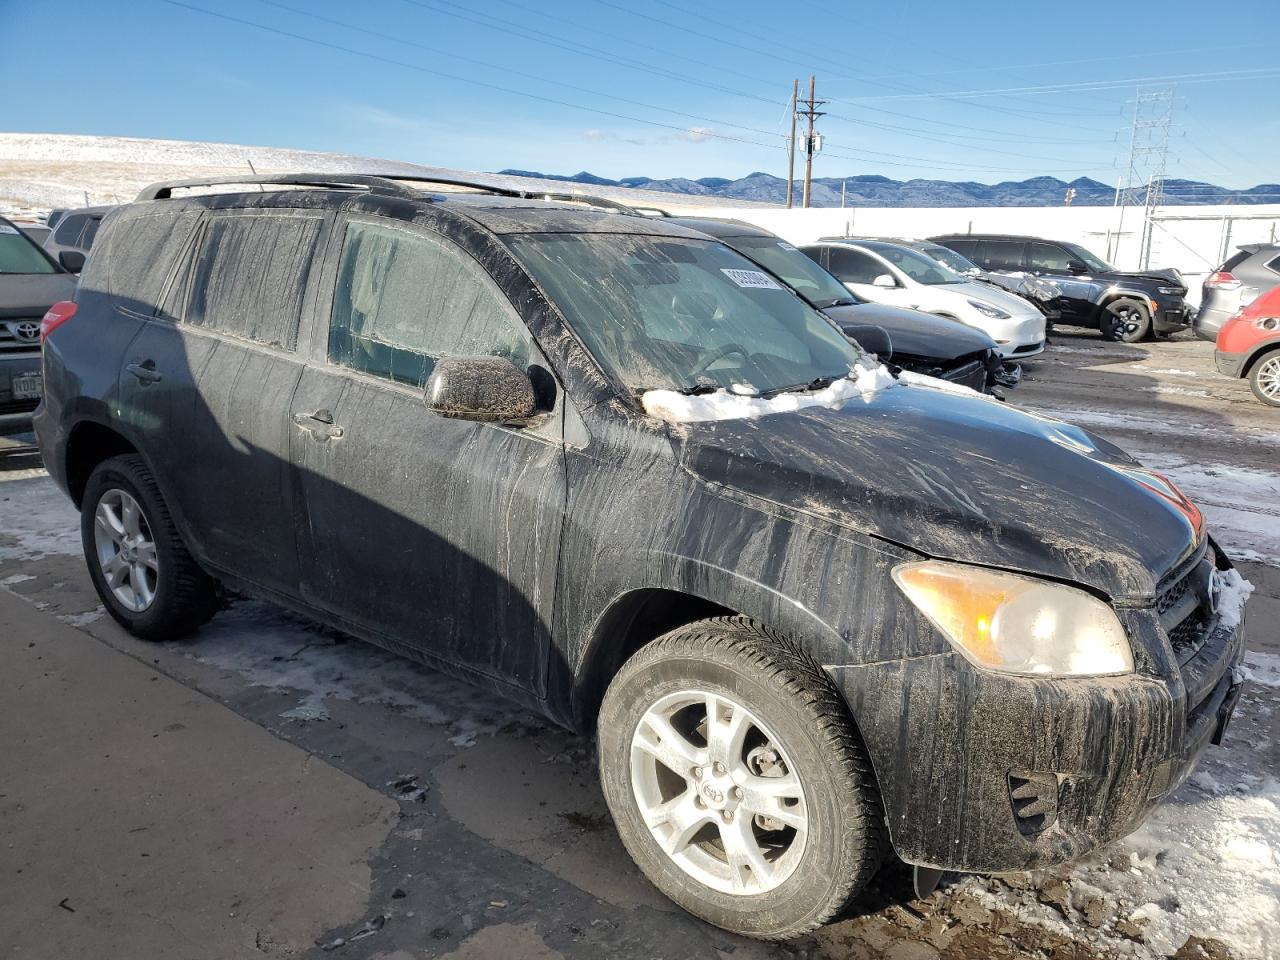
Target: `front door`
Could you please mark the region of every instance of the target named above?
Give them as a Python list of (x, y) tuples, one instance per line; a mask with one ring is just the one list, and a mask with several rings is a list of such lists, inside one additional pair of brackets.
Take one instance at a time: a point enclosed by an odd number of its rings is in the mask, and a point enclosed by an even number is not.
[[(829, 270), (850, 290), (861, 298), (869, 301), (914, 309), (920, 307), (921, 299), (919, 288), (904, 286), (889, 267), (879, 260), (862, 251), (834, 245), (828, 248)], [(892, 283), (883, 286), (885, 277)], [(882, 279), (882, 284), (875, 283), (876, 279)]]
[(1063, 293), (1050, 304), (1061, 312), (1061, 321), (1068, 323), (1089, 322), (1093, 315), (1093, 306), (1100, 298), (1101, 284), (1086, 274), (1074, 274), (1069, 267), (1075, 258), (1068, 250), (1055, 244), (1039, 241), (1030, 241), (1029, 246), (1028, 266), (1031, 272), (1058, 285)]
[(478, 262), (453, 241), (391, 221), (352, 218), (342, 229), (328, 334), (322, 357), (303, 374), (292, 404), (292, 452), (303, 516), (298, 528), (303, 590), (308, 600), (388, 640), (543, 695), (566, 483), (558, 388), (541, 425), (518, 428), (440, 417), (426, 408), (422, 390), (436, 360), (445, 356), (501, 355), (525, 369), (546, 366), (518, 314)]

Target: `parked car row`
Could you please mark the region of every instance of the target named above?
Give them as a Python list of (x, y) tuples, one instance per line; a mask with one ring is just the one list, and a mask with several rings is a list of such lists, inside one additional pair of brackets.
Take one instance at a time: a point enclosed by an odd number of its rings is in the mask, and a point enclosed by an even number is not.
[[(55, 304), (41, 324), (46, 392), (35, 426), (46, 468), (80, 511), (85, 561), (107, 613), (140, 638), (165, 641), (196, 630), (217, 612), (222, 587), (271, 600), (514, 698), (571, 728), (596, 732), (602, 791), (626, 850), (658, 889), (700, 918), (751, 937), (792, 938), (839, 914), (891, 850), (914, 867), (917, 892), (927, 895), (944, 869), (983, 873), (1046, 868), (1132, 832), (1222, 735), (1241, 691), (1244, 586), (1193, 506), (1172, 483), (1091, 433), (904, 370), (899, 380), (869, 358), (823, 309), (892, 323), (899, 315), (856, 301), (775, 238), (728, 223), (678, 222), (542, 200), (478, 183), (470, 193), (440, 193), (438, 182), (311, 174), (217, 182), (246, 191), (174, 196), (213, 183), (157, 184), (104, 219), (74, 301)], [(993, 290), (883, 247), (830, 240), (818, 253), (867, 253), (872, 290), (948, 287), (953, 299), (992, 305)], [(1002, 300), (1008, 353), (1042, 347), (1044, 318)]]

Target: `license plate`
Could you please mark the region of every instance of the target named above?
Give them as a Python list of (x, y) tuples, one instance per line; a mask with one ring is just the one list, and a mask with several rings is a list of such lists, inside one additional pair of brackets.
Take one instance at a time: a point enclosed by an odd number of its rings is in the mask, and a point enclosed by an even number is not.
[(13, 399), (17, 400), (38, 399), (42, 396), (42, 376), (39, 372), (12, 377), (11, 388)]

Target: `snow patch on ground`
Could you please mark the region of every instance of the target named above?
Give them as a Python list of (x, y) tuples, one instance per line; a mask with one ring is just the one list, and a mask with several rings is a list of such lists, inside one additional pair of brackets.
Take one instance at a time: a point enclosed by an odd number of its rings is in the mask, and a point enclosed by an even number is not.
[(1274, 689), (1280, 689), (1280, 656), (1255, 651), (1247, 650), (1244, 659), (1246, 670), (1246, 679), (1250, 682)]
[(328, 701), (341, 700), (391, 706), (418, 720), (447, 727), (455, 737), (491, 734), (512, 723), (537, 723), (529, 713), (498, 696), (367, 644), (347, 640), (335, 632), (269, 604), (248, 600), (235, 602), (201, 629), (198, 644), (171, 644), (170, 649), (203, 663), (239, 674), (249, 684), (298, 697), (298, 704), (280, 714), (285, 719), (320, 721), (329, 719)]
[(80, 555), (81, 549), (79, 515), (71, 501), (44, 475), (35, 478), (11, 479), (0, 472), (0, 561), (19, 559), (38, 559), (53, 555)]
[(57, 619), (73, 627), (82, 628), (100, 620), (105, 616), (105, 609), (100, 605), (94, 609), (78, 614), (66, 614), (58, 615)]

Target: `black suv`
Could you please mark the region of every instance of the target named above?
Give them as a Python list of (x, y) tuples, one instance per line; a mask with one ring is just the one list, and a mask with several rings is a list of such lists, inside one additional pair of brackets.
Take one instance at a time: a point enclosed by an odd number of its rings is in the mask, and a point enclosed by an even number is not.
[(700, 917), (746, 935), (783, 939), (822, 924), (869, 880), (888, 845), (917, 868), (917, 886), (927, 891), (941, 869), (994, 873), (1060, 863), (1128, 833), (1185, 777), (1231, 715), (1242, 648), (1240, 577), (1206, 534), (1197, 511), (1172, 485), (1089, 432), (932, 380), (902, 384), (860, 352), (828, 319), (720, 241), (660, 220), (498, 193), (442, 193), (438, 182), (296, 175), (247, 181), (271, 190), (173, 197), (175, 185), (157, 185), (105, 218), (73, 306), (59, 308), (43, 348), (47, 391), (35, 423), (47, 469), (80, 509), (87, 568), (109, 614), (139, 637), (165, 641), (196, 629), (218, 609), (220, 589), (264, 597), (510, 696), (577, 730), (596, 731), (602, 788), (625, 847), (660, 890)]
[(1154, 335), (1166, 336), (1189, 325), (1191, 312), (1184, 300), (1188, 289), (1177, 270), (1120, 271), (1077, 244), (1027, 237), (993, 234), (965, 234), (931, 237), (932, 241), (954, 250), (986, 271), (1009, 273), (1026, 272), (1055, 281), (1061, 287), (1061, 295), (1049, 305), (1060, 313), (1057, 323), (1100, 329), (1105, 339), (1136, 342)]

